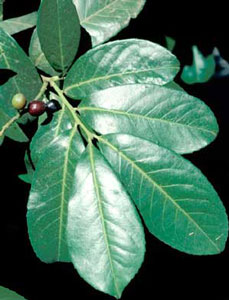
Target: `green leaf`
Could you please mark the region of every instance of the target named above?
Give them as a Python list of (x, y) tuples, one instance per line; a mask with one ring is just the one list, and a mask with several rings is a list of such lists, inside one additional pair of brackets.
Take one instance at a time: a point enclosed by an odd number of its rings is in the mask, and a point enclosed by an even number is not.
[[(0, 22), (3, 20), (3, 4), (4, 0), (0, 0)], [(2, 23), (0, 23), (0, 24), (1, 24)]]
[(92, 39), (92, 45), (95, 46), (99, 44), (103, 43), (108, 40), (119, 32), (129, 24), (131, 18), (136, 18), (142, 9), (146, 1), (147, 0), (111, 0), (103, 1), (77, 0), (73, 0), (76, 6), (79, 16), (81, 25), (85, 28), (90, 35)]
[(35, 26), (36, 26), (37, 20), (37, 12), (32, 12), (32, 13), (22, 16), (5, 20), (2, 22), (0, 22), (0, 28), (4, 30), (9, 34), (12, 35), (31, 28)]
[(141, 222), (136, 210), (128, 195), (115, 174), (98, 150), (90, 143), (87, 149), (81, 157), (76, 168), (74, 178), (75, 185), (73, 187), (69, 204), (69, 215), (67, 229), (67, 234), (69, 245), (69, 251), (74, 265), (81, 276), (95, 288), (118, 298), (120, 298), (123, 290), (137, 272), (143, 261), (144, 257), (145, 247), (144, 234)]
[(24, 161), (27, 173), (25, 174), (20, 174), (18, 177), (23, 181), (29, 184), (33, 183), (32, 182), (33, 177), (34, 173), (34, 169), (30, 158), (29, 155), (28, 151), (26, 151), (24, 159)]
[(100, 139), (99, 146), (107, 159), (120, 177), (122, 182), (135, 202), (150, 232), (158, 238), (176, 249), (192, 254), (200, 255), (215, 254), (220, 253), (224, 248), (228, 233), (228, 222), (226, 213), (222, 203), (214, 189), (203, 174), (188, 161), (175, 153), (150, 142), (133, 136), (120, 134), (118, 135), (113, 134)]
[(25, 298), (19, 295), (13, 291), (10, 290), (4, 287), (0, 286), (0, 299), (3, 300), (25, 300)]
[(89, 51), (78, 59), (70, 70), (66, 78), (64, 86), (65, 92), (67, 95), (73, 98), (79, 98), (84, 97), (97, 90), (102, 90), (114, 86), (129, 84), (139, 83), (163, 85), (173, 80), (174, 77), (179, 70), (179, 63), (175, 56), (161, 46), (148, 41), (135, 39), (126, 40), (111, 42), (93, 49)]
[(208, 56), (205, 58), (198, 49), (196, 45), (192, 47), (193, 55), (193, 65), (191, 66), (186, 66), (184, 67), (182, 72), (181, 77), (184, 82), (188, 84), (201, 83), (207, 82), (213, 75), (215, 72), (215, 64), (214, 55), (212, 54)]
[(80, 39), (80, 27), (78, 15), (75, 7), (71, 0), (43, 0), (40, 7), (38, 17), (38, 22), (37, 29), (41, 47), (47, 59), (52, 66), (59, 71), (65, 72), (72, 63), (76, 55)]
[(35, 29), (31, 38), (29, 49), (29, 55), (34, 65), (39, 69), (43, 71), (47, 74), (53, 76), (58, 75), (58, 71), (57, 73), (51, 66), (47, 60), (42, 50), (41, 49), (40, 43), (37, 32), (37, 29)]
[(165, 36), (166, 43), (166, 47), (168, 50), (172, 52), (174, 50), (176, 43), (175, 39), (172, 38), (168, 36)]
[(0, 146), (3, 141), (4, 136), (7, 136), (12, 139), (19, 142), (27, 142), (28, 140), (27, 136), (24, 133), (17, 123), (14, 122), (7, 130), (3, 132), (2, 130), (5, 125), (11, 120), (11, 117), (5, 113), (3, 109), (1, 108), (2, 104), (1, 102), (0, 104)]
[(0, 29), (0, 68), (14, 71), (14, 72), (18, 74), (14, 76), (7, 81), (4, 85), (0, 86), (0, 100), (2, 109), (10, 116), (15, 116), (17, 112), (13, 107), (11, 103), (12, 97), (17, 93), (23, 93), (26, 97), (28, 101), (33, 100), (38, 93), (41, 87), (41, 81), (39, 76), (35, 68), (30, 60), (12, 37)]
[(30, 145), (31, 155), (32, 161), (35, 166), (36, 166), (43, 151), (45, 151), (48, 146), (62, 133), (67, 130), (71, 129), (75, 123), (75, 122), (72, 117), (72, 116), (66, 107), (66, 106), (62, 105), (62, 109), (54, 114), (52, 121), (48, 124), (44, 125), (41, 125), (34, 136)]
[(218, 127), (216, 119), (210, 109), (202, 102), (198, 99), (188, 95), (187, 93), (169, 88), (153, 85), (149, 86), (141, 85), (126, 85), (128, 86), (115, 87), (94, 93), (86, 98), (87, 100), (82, 101), (78, 109), (81, 115), (82, 119), (96, 131), (102, 134), (115, 133), (126, 133), (147, 139), (160, 145), (171, 149), (179, 153), (189, 153), (197, 150), (205, 146), (214, 140), (218, 131)]
[(43, 153), (37, 165), (33, 179), (29, 198), (27, 220), (30, 240), (36, 254), (41, 260), (48, 263), (58, 261), (69, 262), (68, 247), (66, 241), (66, 232), (67, 212), (70, 189), (75, 184), (74, 179), (75, 166), (81, 154), (84, 150), (84, 145), (75, 125), (72, 129), (61, 134)]

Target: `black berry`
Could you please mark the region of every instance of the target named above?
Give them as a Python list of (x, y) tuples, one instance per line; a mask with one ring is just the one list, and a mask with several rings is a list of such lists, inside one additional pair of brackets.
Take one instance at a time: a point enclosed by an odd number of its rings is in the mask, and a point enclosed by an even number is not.
[(45, 111), (46, 110), (46, 106), (44, 102), (37, 100), (33, 100), (35, 101), (30, 102), (28, 107), (28, 111), (30, 115), (34, 116), (38, 116), (42, 115)]
[(54, 112), (59, 111), (57, 110), (61, 109), (61, 107), (58, 101), (56, 100), (51, 100), (47, 103), (46, 104), (46, 108), (47, 112), (53, 113)]

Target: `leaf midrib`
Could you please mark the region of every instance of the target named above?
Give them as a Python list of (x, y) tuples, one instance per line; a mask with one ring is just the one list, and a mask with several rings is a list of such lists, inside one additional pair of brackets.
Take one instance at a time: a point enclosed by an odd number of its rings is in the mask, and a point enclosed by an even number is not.
[(188, 124), (171, 121), (172, 120), (161, 119), (153, 117), (149, 117), (147, 116), (134, 113), (131, 112), (131, 113), (123, 111), (111, 109), (107, 109), (95, 107), (88, 107), (84, 106), (86, 107), (79, 107), (78, 110), (79, 112), (83, 110), (104, 112), (112, 114), (116, 114), (123, 115), (129, 117), (131, 116), (135, 118), (140, 118), (145, 119), (151, 121), (156, 121), (161, 122), (178, 125), (179, 126), (183, 126), (209, 133), (216, 137), (217, 133), (217, 132), (210, 130), (209, 130), (195, 126), (188, 125)]
[(117, 152), (119, 156), (120, 156), (131, 164), (133, 168), (134, 168), (144, 177), (155, 187), (163, 194), (164, 194), (167, 199), (169, 199), (176, 208), (187, 217), (187, 219), (193, 223), (195, 227), (197, 227), (202, 234), (206, 237), (219, 253), (220, 251), (220, 250), (218, 246), (214, 243), (207, 233), (203, 231), (203, 230), (199, 225), (193, 218), (189, 216), (187, 212), (178, 205), (174, 200), (163, 188), (144, 172), (144, 170), (137, 165), (127, 156), (112, 144), (108, 141), (102, 137), (99, 137), (99, 141), (109, 146), (113, 151)]
[(102, 228), (108, 256), (110, 266), (113, 280), (116, 291), (118, 298), (121, 294), (116, 280), (116, 275), (114, 269), (109, 242), (107, 230), (105, 223), (104, 213), (102, 204), (102, 200), (101, 198), (99, 185), (97, 181), (96, 174), (94, 158), (93, 150), (93, 146), (91, 142), (90, 142), (88, 146), (89, 146), (89, 154), (91, 167), (93, 180), (95, 188), (96, 196), (98, 203), (99, 212), (102, 225)]
[(77, 125), (75, 123), (75, 125), (72, 129), (71, 136), (70, 134), (68, 146), (66, 150), (66, 152), (64, 158), (63, 178), (61, 190), (60, 212), (59, 223), (58, 243), (58, 250), (57, 254), (58, 260), (60, 260), (62, 243), (63, 228), (64, 210), (66, 200), (65, 197), (65, 188), (68, 170), (68, 166), (69, 154), (71, 146), (72, 141), (77, 129)]
[(100, 77), (91, 78), (88, 80), (84, 81), (71, 85), (65, 89), (64, 88), (64, 93), (65, 93), (70, 90), (81, 86), (83, 85), (87, 85), (97, 81), (103, 80), (107, 80), (114, 77), (123, 77), (127, 75), (142, 73), (152, 71), (154, 71), (166, 69), (166, 70), (171, 69), (175, 69), (179, 70), (179, 67), (172, 67), (169, 65), (167, 66), (159, 67), (147, 69), (130, 71), (127, 72), (117, 73), (109, 75), (100, 76)]

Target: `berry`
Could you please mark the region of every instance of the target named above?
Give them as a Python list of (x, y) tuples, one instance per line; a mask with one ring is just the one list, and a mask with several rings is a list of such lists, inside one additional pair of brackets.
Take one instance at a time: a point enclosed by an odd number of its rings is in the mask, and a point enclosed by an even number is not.
[(26, 104), (26, 102), (27, 102), (25, 97), (22, 93), (18, 93), (14, 95), (12, 99), (12, 106), (18, 110), (20, 110), (24, 108)]
[(42, 115), (45, 111), (46, 110), (46, 106), (44, 102), (38, 100), (34, 100), (29, 103), (28, 110), (29, 114), (33, 116), (38, 116)]
[(54, 100), (50, 100), (47, 104), (46, 102), (46, 110), (51, 113), (58, 111), (60, 108), (61, 110), (61, 107), (58, 101)]

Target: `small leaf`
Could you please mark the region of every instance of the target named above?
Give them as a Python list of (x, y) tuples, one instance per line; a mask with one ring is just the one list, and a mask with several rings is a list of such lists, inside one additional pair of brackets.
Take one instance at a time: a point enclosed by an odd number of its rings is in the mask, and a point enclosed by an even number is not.
[(11, 117), (5, 113), (3, 109), (1, 107), (2, 103), (0, 103), (0, 146), (3, 141), (4, 136), (7, 136), (13, 140), (17, 141), (18, 142), (27, 142), (28, 140), (27, 136), (24, 133), (17, 123), (14, 122), (7, 130), (3, 132), (3, 128), (11, 119)]
[(175, 39), (172, 38), (168, 36), (165, 36), (166, 43), (166, 47), (168, 50), (172, 52), (174, 50), (176, 43)]
[(4, 287), (0, 286), (0, 299), (3, 300), (25, 300), (25, 298), (19, 295), (13, 291), (10, 290)]
[(69, 245), (69, 249), (73, 263), (80, 275), (95, 288), (118, 298), (120, 298), (123, 290), (139, 269), (144, 259), (145, 245), (143, 228), (137, 212), (128, 195), (115, 174), (98, 150), (90, 143), (87, 149), (80, 159), (75, 170), (74, 180), (74, 184), (69, 205), (69, 215), (67, 229), (67, 233)]
[(0, 23), (3, 19), (3, 4), (4, 0), (0, 0)]
[(214, 76), (217, 78), (224, 78), (229, 77), (229, 63), (221, 56), (219, 51), (218, 48), (215, 47), (213, 51), (213, 53), (216, 65), (216, 68)]
[(48, 146), (62, 133), (66, 131), (71, 129), (75, 123), (71, 115), (67, 109), (64, 105), (62, 105), (62, 109), (54, 114), (52, 121), (48, 124), (44, 125), (41, 125), (34, 136), (30, 145), (31, 155), (32, 161), (35, 166), (36, 166), (41, 155), (43, 151), (45, 151)]
[(214, 140), (218, 132), (218, 127), (217, 122), (212, 112), (204, 103), (182, 91), (154, 85), (149, 86), (141, 85), (126, 85), (128, 86), (115, 87), (94, 93), (86, 98), (87, 100), (82, 101), (78, 109), (83, 120), (89, 124), (94, 130), (102, 134), (115, 133), (126, 133), (147, 139), (160, 145), (171, 149), (179, 153), (189, 153), (200, 149)]
[(43, 0), (40, 7), (38, 17), (38, 23), (37, 27), (41, 48), (50, 64), (57, 70), (60, 71), (65, 72), (72, 63), (76, 55), (80, 39), (80, 27), (78, 15), (75, 7), (71, 0)]
[(9, 34), (12, 35), (20, 32), (31, 28), (35, 26), (36, 26), (37, 20), (37, 12), (32, 12), (32, 13), (19, 17), (9, 19), (5, 20), (2, 22), (0, 22), (0, 28), (4, 30)]
[(131, 18), (136, 18), (142, 9), (146, 1), (147, 0), (115, 0), (101, 1), (79, 0), (73, 0), (76, 6), (79, 16), (81, 25), (86, 29), (91, 36), (92, 40), (92, 45), (95, 46), (105, 42), (115, 35), (129, 24)]
[(184, 67), (182, 72), (181, 77), (184, 82), (188, 84), (201, 83), (207, 82), (213, 75), (215, 71), (215, 62), (213, 54), (212, 54), (205, 58), (198, 49), (196, 45), (192, 47), (193, 55), (193, 65), (191, 66), (186, 66)]
[(179, 70), (179, 63), (175, 56), (161, 46), (148, 41), (135, 39), (126, 40), (111, 42), (93, 49), (89, 51), (78, 59), (69, 72), (66, 78), (64, 88), (67, 95), (76, 99), (87, 96), (91, 93), (97, 90), (102, 90), (114, 86), (118, 86), (128, 84), (141, 83), (163, 85), (173, 80), (174, 77)]
[(37, 30), (35, 29), (31, 38), (29, 49), (29, 55), (32, 61), (37, 68), (43, 71), (47, 74), (53, 76), (58, 75), (58, 71), (57, 73), (51, 66), (47, 60), (42, 50), (41, 49), (40, 42), (37, 34)]
[(214, 189), (203, 174), (188, 161), (171, 151), (150, 142), (133, 136), (120, 134), (120, 135), (113, 134), (101, 138), (99, 145), (103, 153), (114, 169), (119, 175), (122, 182), (125, 186), (135, 202), (150, 232), (158, 238), (178, 250), (197, 255), (218, 254), (224, 249), (228, 233), (228, 222), (226, 213), (222, 203)]
[(68, 248), (66, 241), (66, 233), (67, 211), (70, 190), (74, 182), (74, 178), (75, 166), (80, 156), (84, 149), (84, 145), (75, 125), (72, 129), (60, 134), (56, 140), (44, 151), (38, 163), (34, 174), (29, 198), (27, 220), (30, 239), (35, 252), (41, 260), (48, 263), (58, 261), (69, 262)]
[(39, 76), (35, 68), (30, 60), (12, 37), (0, 29), (0, 68), (7, 69), (13, 71), (18, 74), (8, 80), (4, 85), (0, 86), (0, 98), (1, 106), (5, 113), (12, 117), (16, 115), (17, 112), (12, 105), (11, 101), (13, 96), (17, 93), (23, 93), (26, 97), (28, 101), (33, 100), (38, 93), (41, 87), (41, 81)]
[(29, 184), (33, 183), (32, 182), (33, 177), (34, 173), (34, 169), (30, 158), (29, 155), (28, 151), (26, 151), (24, 159), (24, 161), (27, 173), (25, 174), (20, 174), (18, 177), (23, 181)]

